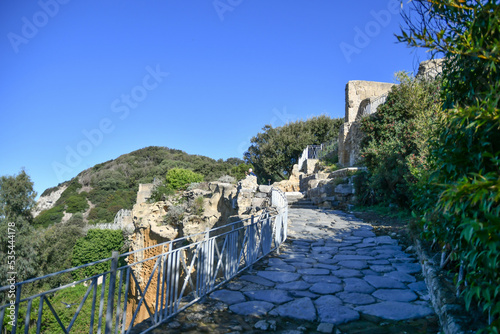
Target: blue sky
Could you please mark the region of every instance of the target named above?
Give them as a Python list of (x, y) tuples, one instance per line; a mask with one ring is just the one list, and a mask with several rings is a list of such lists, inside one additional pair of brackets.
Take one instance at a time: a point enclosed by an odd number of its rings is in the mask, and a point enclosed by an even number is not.
[(0, 175), (14, 175), (24, 168), (31, 177), (39, 194), (45, 189), (73, 177), (86, 168), (147, 146), (164, 146), (215, 158), (242, 157), (252, 138), (267, 124), (275, 126), (321, 114), (337, 117), (344, 117), (345, 85), (350, 80), (394, 81), (394, 72), (402, 70), (414, 72), (427, 55), (397, 43), (394, 36), (402, 22), (398, 12), (399, 0), (363, 0), (343, 1), (321, 0), (293, 0), (255, 1), (243, 0), (141, 1), (49, 0), (31, 1), (3, 0), (0, 5), (0, 107), (1, 113), (0, 150)]

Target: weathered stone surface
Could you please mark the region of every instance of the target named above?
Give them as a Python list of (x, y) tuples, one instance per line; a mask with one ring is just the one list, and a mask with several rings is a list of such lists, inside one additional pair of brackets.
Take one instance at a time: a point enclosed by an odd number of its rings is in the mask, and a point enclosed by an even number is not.
[(224, 290), (220, 290), (214, 291), (211, 295), (210, 293), (210, 298), (221, 301), (229, 305), (231, 305), (244, 302), (246, 301), (245, 297), (241, 292), (235, 291), (226, 290), (222, 289)]
[(346, 303), (356, 305), (364, 305), (374, 303), (376, 302), (376, 299), (372, 296), (368, 294), (363, 293), (351, 292), (341, 292), (336, 294), (337, 297), (341, 299)]
[(359, 148), (360, 142), (363, 137), (357, 121), (364, 115), (370, 114), (376, 111), (376, 108), (385, 100), (376, 98), (387, 93), (394, 84), (366, 81), (354, 80), (347, 82), (345, 90), (346, 94), (345, 109), (345, 123), (341, 127), (339, 133), (339, 146), (338, 150), (339, 164), (346, 167), (354, 165), (359, 157)]
[(314, 265), (315, 268), (320, 268), (325, 269), (332, 270), (332, 271), (340, 269), (340, 267), (336, 265), (327, 264), (319, 263)]
[(343, 306), (339, 298), (330, 295), (328, 296), (323, 296), (319, 298), (314, 302), (318, 313), (319, 321), (325, 323), (330, 323), (336, 325), (355, 320), (359, 319), (359, 313), (349, 307)]
[(274, 306), (274, 304), (268, 302), (262, 301), (250, 301), (232, 305), (229, 308), (231, 311), (237, 314), (242, 315), (261, 316), (267, 314)]
[(314, 284), (315, 283), (334, 283), (339, 284), (342, 282), (340, 278), (330, 275), (328, 276), (302, 276), (302, 279), (308, 283)]
[(416, 278), (415, 277), (408, 274), (404, 273), (400, 271), (394, 271), (390, 272), (383, 275), (397, 280), (406, 283), (411, 283), (416, 282)]
[(356, 277), (362, 277), (363, 275), (359, 270), (349, 269), (340, 269), (332, 272), (333, 275), (343, 278)]
[(334, 294), (334, 293), (342, 291), (343, 287), (339, 284), (331, 283), (314, 283), (309, 290), (314, 293), (321, 294)]
[(312, 285), (303, 281), (295, 281), (293, 282), (279, 284), (275, 287), (278, 289), (287, 290), (305, 290), (310, 288), (311, 286)]
[(300, 275), (296, 273), (284, 272), (264, 271), (260, 271), (256, 274), (259, 276), (269, 280), (273, 282), (280, 283), (285, 283), (294, 281), (301, 277), (300, 276)]
[(386, 288), (391, 289), (404, 289), (407, 287), (403, 283), (394, 279), (388, 277), (382, 276), (374, 276), (368, 275), (363, 278), (369, 283), (369, 284), (378, 289)]
[(349, 261), (340, 261), (337, 263), (340, 267), (341, 266), (351, 269), (358, 269), (358, 270), (367, 268), (368, 266), (366, 262), (365, 261), (361, 261), (351, 260)]
[(297, 298), (307, 297), (313, 299), (314, 299), (320, 296), (319, 295), (305, 290), (290, 290), (289, 293), (292, 297)]
[(333, 324), (325, 323), (320, 323), (317, 328), (316, 330), (321, 333), (325, 333), (329, 334), (333, 333), (334, 326)]
[(269, 328), (269, 324), (268, 322), (264, 320), (259, 320), (254, 326), (255, 329), (264, 330), (262, 331), (267, 331)]
[(344, 291), (349, 292), (367, 293), (371, 293), (376, 290), (375, 289), (374, 287), (369, 284), (364, 280), (359, 278), (348, 278), (344, 279), (345, 284)]
[(284, 317), (288, 317), (294, 319), (310, 321), (316, 321), (316, 310), (313, 303), (310, 298), (306, 297), (305, 298), (301, 298), (279, 306), (270, 312), (271, 315), (275, 315)]
[(269, 266), (273, 266), (286, 265), (287, 263), (281, 259), (279, 258), (269, 258), (268, 260), (268, 264)]
[(389, 301), (373, 304), (364, 306), (360, 306), (355, 309), (358, 311), (367, 314), (390, 320), (402, 320), (425, 317), (434, 313), (432, 309), (426, 306), (422, 305), (416, 305), (408, 303)]
[(308, 275), (326, 275), (330, 274), (330, 270), (326, 269), (314, 268), (310, 268), (306, 269), (300, 269), (297, 271), (299, 274)]
[(389, 301), (408, 302), (416, 300), (418, 297), (415, 293), (410, 290), (406, 289), (380, 289), (371, 294), (375, 297), (379, 299)]
[(408, 285), (409, 288), (414, 291), (419, 291), (419, 292), (428, 290), (427, 289), (427, 287), (424, 281), (417, 281), (419, 282), (412, 283)]
[(276, 284), (273, 282), (262, 277), (251, 275), (243, 275), (239, 278), (242, 280), (258, 284), (268, 287), (272, 287)]
[(422, 269), (420, 264), (416, 263), (394, 263), (393, 265), (397, 270), (402, 272), (405, 273), (412, 274), (422, 272)]
[(374, 232), (366, 230), (356, 230), (354, 231), (353, 232), (353, 236), (366, 238), (370, 237), (374, 237), (376, 236)]
[(260, 192), (265, 193), (269, 193), (271, 190), (272, 186), (266, 185), (259, 185), (258, 190)]
[(294, 300), (288, 294), (285, 290), (280, 290), (270, 289), (272, 290), (268, 290), (248, 291), (243, 293), (251, 300), (257, 300), (269, 302), (275, 304), (280, 304)]
[(283, 265), (279, 265), (268, 267), (264, 270), (269, 271), (276, 271), (291, 272), (295, 272), (296, 270), (296, 268), (294, 266), (285, 264)]
[(374, 272), (381, 273), (387, 273), (395, 270), (395, 268), (393, 266), (389, 265), (370, 265), (370, 269), (374, 271)]
[(375, 258), (371, 256), (361, 255), (346, 255), (338, 254), (340, 255), (335, 255), (333, 258), (336, 260), (341, 261), (360, 260), (375, 260)]

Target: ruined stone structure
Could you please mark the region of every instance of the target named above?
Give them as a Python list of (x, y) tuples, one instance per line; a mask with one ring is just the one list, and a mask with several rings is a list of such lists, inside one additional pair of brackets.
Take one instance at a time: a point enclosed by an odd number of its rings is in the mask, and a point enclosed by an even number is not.
[[(362, 117), (376, 112), (378, 106), (384, 103), (388, 93), (395, 84), (387, 83), (355, 80), (347, 82), (345, 94), (345, 122), (341, 127), (339, 133), (339, 151), (338, 149), (339, 165), (346, 167), (354, 166), (359, 158), (359, 148), (363, 135), (360, 129), (360, 121)], [(420, 63), (416, 77), (427, 78), (433, 78), (442, 72), (443, 59), (431, 59)]]
[(374, 113), (379, 105), (385, 101), (383, 97), (388, 93), (394, 84), (388, 83), (355, 80), (347, 82), (345, 93), (346, 104), (345, 109), (345, 123), (341, 127), (339, 133), (339, 164), (344, 167), (349, 167), (354, 165), (358, 159), (359, 155), (359, 146), (362, 136), (359, 127), (359, 121), (363, 115)]
[[(265, 185), (258, 185), (256, 176), (248, 176), (236, 184), (217, 182), (208, 183), (194, 189), (185, 191), (182, 195), (186, 204), (185, 211), (176, 222), (165, 223), (165, 217), (171, 210), (179, 210), (179, 204), (173, 199), (152, 203), (147, 203), (147, 199), (151, 196), (151, 192), (155, 187), (151, 184), (140, 184), (136, 202), (131, 213), (133, 228), (133, 232), (129, 237), (130, 252), (151, 246), (148, 250), (131, 254), (127, 262), (132, 263), (156, 256), (168, 251), (168, 246), (155, 246), (174, 239), (197, 234), (194, 238), (185, 241), (191, 243), (199, 241), (205, 236), (201, 232), (247, 218), (262, 213), (262, 209), (270, 205), (269, 197), (272, 187)], [(144, 290), (155, 264), (155, 260), (147, 260), (131, 268), (138, 279), (139, 287)], [(128, 320), (132, 317), (132, 311), (136, 309), (140, 295), (134, 280), (130, 282), (128, 306)], [(146, 294), (147, 305), (153, 307), (156, 300), (156, 294), (157, 276), (149, 283), (151, 287)], [(200, 214), (192, 211), (192, 203), (201, 197), (203, 198), (203, 213)], [(136, 324), (150, 317), (143, 304), (138, 313)]]

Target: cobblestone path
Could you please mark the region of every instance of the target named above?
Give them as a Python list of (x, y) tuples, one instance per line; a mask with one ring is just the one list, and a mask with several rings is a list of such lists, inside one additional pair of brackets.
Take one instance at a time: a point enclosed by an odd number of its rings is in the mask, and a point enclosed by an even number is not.
[[(376, 236), (370, 225), (343, 211), (300, 209), (289, 209), (288, 242), (280, 248), (280, 254), (274, 253), (223, 287), (210, 295), (211, 301), (217, 301), (219, 309), (228, 309), (230, 314), (243, 317), (252, 317), (258, 321), (251, 326), (252, 330), (270, 331), (275, 329), (277, 321), (269, 320), (274, 317), (315, 324), (314, 332), (332, 333), (342, 325), (359, 323), (372, 318), (392, 322), (433, 317), (434, 312), (429, 302), (425, 282), (416, 278), (422, 269), (414, 256), (404, 251), (397, 241), (389, 236)], [(376, 328), (371, 329), (353, 325), (351, 333), (384, 333)], [(280, 331), (284, 333), (307, 333), (312, 332), (298, 326), (295, 330)], [(233, 332), (246, 332), (242, 326), (233, 326)], [(417, 320), (417, 326), (423, 327)]]

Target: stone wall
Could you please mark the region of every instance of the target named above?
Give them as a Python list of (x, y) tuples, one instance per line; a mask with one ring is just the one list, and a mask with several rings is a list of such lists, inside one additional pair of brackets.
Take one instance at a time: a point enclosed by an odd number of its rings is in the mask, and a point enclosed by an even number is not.
[(345, 92), (345, 122), (341, 127), (339, 133), (339, 165), (346, 167), (353, 166), (359, 158), (359, 145), (363, 135), (359, 129), (359, 120), (365, 113), (374, 113), (380, 101), (380, 96), (386, 95), (395, 84), (390, 83), (374, 82), (368, 81), (355, 80), (347, 82)]
[[(346, 83), (345, 96), (345, 122), (341, 127), (339, 133), (339, 147), (338, 151), (339, 165), (345, 167), (354, 166), (359, 158), (359, 146), (364, 134), (360, 130), (359, 122), (363, 116), (375, 113), (378, 106), (384, 102), (387, 94), (395, 84), (369, 81), (353, 80)], [(432, 59), (420, 63), (416, 77), (429, 78), (433, 78), (442, 72), (443, 59)]]

